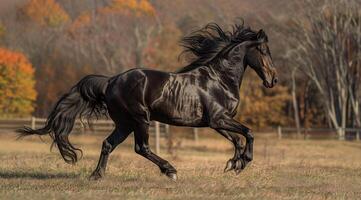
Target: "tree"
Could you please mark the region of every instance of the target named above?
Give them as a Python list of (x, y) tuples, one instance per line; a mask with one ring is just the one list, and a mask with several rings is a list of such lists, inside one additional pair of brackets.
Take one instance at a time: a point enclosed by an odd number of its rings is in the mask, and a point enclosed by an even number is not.
[[(37, 106), (35, 114), (38, 116), (47, 116), (58, 100), (64, 93), (68, 92), (70, 88), (74, 85), (83, 77), (90, 74), (94, 74), (93, 68), (86, 66), (73, 66), (70, 61), (69, 63), (62, 61), (63, 57), (58, 57), (55, 55), (48, 59), (49, 64), (45, 64), (41, 66), (41, 70), (37, 70), (36, 74), (37, 80), (42, 80), (37, 82), (36, 86), (37, 92), (38, 90)], [(59, 65), (54, 64), (59, 62)], [(64, 78), (58, 78), (62, 76)], [(66, 81), (63, 81), (65, 77)]]
[(6, 29), (4, 25), (0, 22), (0, 39), (2, 39), (2, 38), (6, 33)]
[(292, 46), (289, 55), (289, 60), (295, 64), (291, 66), (299, 67), (312, 81), (320, 95), (320, 101), (324, 104), (324, 109), (334, 128), (338, 130), (339, 138), (343, 139), (345, 135), (345, 130), (346, 126), (361, 127), (360, 104), (361, 48), (361, 14), (358, 9), (358, 4), (354, 1), (334, 1), (322, 1), (321, 5), (322, 11), (320, 12), (318, 2), (310, 1), (308, 5), (311, 9), (306, 13), (304, 17), (294, 20), (292, 25), (294, 33), (289, 42)]
[(65, 23), (69, 21), (69, 17), (68, 15), (58, 3), (53, 0), (30, 0), (25, 6), (20, 9), (20, 13), (26, 18), (40, 25), (44, 26), (54, 27), (58, 27), (65, 24)]
[(269, 126), (283, 125), (289, 122), (289, 117), (285, 114), (285, 110), (287, 103), (291, 98), (287, 88), (283, 86), (279, 85), (271, 89), (267, 89), (263, 87), (261, 81), (255, 81), (259, 78), (253, 73), (248, 72), (242, 84), (239, 111), (238, 113), (240, 121), (244, 122), (253, 126), (257, 128), (263, 128)]
[(11, 116), (22, 116), (29, 115), (33, 112), (34, 108), (34, 102), (36, 98), (36, 92), (34, 88), (35, 83), (34, 78), (34, 70), (32, 66), (28, 60), (23, 54), (16, 52), (11, 51), (0, 47), (0, 116), (6, 117)]
[(168, 23), (167, 25), (163, 26), (162, 30), (157, 36), (152, 38), (148, 44), (148, 45), (144, 50), (144, 58), (146, 67), (154, 68), (160, 70), (171, 71), (175, 71), (183, 65), (184, 67), (184, 63), (179, 62), (179, 56), (182, 51), (182, 49), (179, 44), (179, 40), (175, 38), (181, 38), (181, 32), (174, 24)]
[[(35, 77), (37, 80), (35, 87), (37, 91), (36, 109), (34, 113), (39, 116), (43, 116), (48, 114), (49, 109), (55, 102), (54, 98), (52, 98), (53, 93), (48, 91), (52, 87), (56, 87), (63, 92), (62, 87), (69, 86), (70, 82), (66, 81), (58, 82), (56, 86), (52, 85), (64, 72), (65, 67), (61, 64), (68, 60), (64, 57), (55, 61), (54, 57), (72, 53), (62, 46), (67, 44), (65, 39), (64, 30), (69, 25), (70, 17), (60, 4), (55, 0), (28, 0), (26, 3), (16, 8), (16, 17), (14, 22), (10, 24), (9, 20), (7, 20), (7, 26), (10, 32), (6, 34), (6, 40), (11, 42), (7, 46), (13, 49), (21, 49), (21, 51), (25, 52), (31, 62), (36, 69), (35, 73)], [(50, 70), (55, 70), (51, 73), (57, 73), (57, 76), (41, 76), (45, 73), (49, 73)]]
[(112, 4), (104, 9), (106, 11), (108, 10), (118, 15), (118, 14), (130, 17), (128, 20), (132, 24), (131, 29), (132, 35), (135, 43), (135, 47), (133, 52), (135, 56), (135, 66), (140, 67), (144, 67), (144, 59), (143, 61), (144, 54), (144, 50), (148, 44), (152, 35), (156, 33), (156, 28), (160, 29), (159, 24), (157, 21), (155, 9), (152, 5), (148, 0), (114, 0)]
[(124, 66), (133, 66), (142, 67), (144, 64), (144, 49), (147, 47), (151, 37), (155, 35), (160, 26), (157, 22), (156, 11), (150, 2), (146, 0), (114, 0), (104, 7), (96, 7), (91, 11), (87, 11), (74, 20), (69, 29), (69, 33), (72, 43), (76, 45), (77, 55), (82, 57), (86, 57), (93, 62), (105, 67), (107, 72), (111, 74), (124, 70)]

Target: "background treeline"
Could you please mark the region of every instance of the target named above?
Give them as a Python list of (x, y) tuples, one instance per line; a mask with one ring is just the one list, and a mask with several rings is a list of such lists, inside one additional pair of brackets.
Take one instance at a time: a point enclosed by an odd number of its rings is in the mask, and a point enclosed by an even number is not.
[(283, 125), (303, 127), (360, 127), (360, 80), (361, 24), (360, 1), (348, 0), (295, 1), (281, 0), (83, 0), (1, 0), (0, 8), (0, 117), (24, 116), (32, 114), (40, 117), (46, 116), (56, 100), (82, 77), (92, 73), (113, 75), (134, 67), (144, 67), (170, 71), (174, 71), (187, 63), (187, 59), (178, 56), (182, 50), (178, 43), (181, 37), (201, 27), (209, 22), (217, 22), (227, 29), (241, 18), (254, 29), (263, 28), (268, 33), (272, 55), (280, 76), (281, 84), (273, 89), (264, 89), (259, 78), (249, 69), (241, 89), (242, 100), (238, 118), (255, 128)]

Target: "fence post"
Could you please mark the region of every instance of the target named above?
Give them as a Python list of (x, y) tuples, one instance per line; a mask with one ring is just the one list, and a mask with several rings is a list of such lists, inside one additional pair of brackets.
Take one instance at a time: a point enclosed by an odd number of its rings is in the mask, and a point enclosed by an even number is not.
[(339, 140), (345, 140), (345, 131), (342, 127), (338, 127), (337, 130), (337, 132)]
[(36, 127), (36, 119), (33, 115), (31, 118), (31, 127), (34, 131)]
[(360, 141), (360, 134), (359, 130), (356, 130), (356, 141)]
[(310, 138), (309, 129), (310, 128), (305, 128), (304, 139), (304, 140), (308, 140)]
[[(85, 133), (85, 128), (86, 128), (84, 124), (80, 122), (80, 133), (83, 134)], [(88, 125), (89, 125), (89, 124), (88, 123)]]
[(160, 138), (160, 125), (158, 121), (155, 121), (155, 148), (156, 154), (159, 154), (160, 152), (160, 140), (159, 142)]
[(281, 139), (282, 139), (282, 130), (281, 126), (278, 126), (277, 130), (278, 134), (278, 138)]
[(193, 128), (194, 141), (197, 142), (198, 142), (199, 139), (198, 130), (197, 128)]
[(170, 126), (167, 124), (165, 124), (165, 131), (166, 137), (169, 137), (170, 130)]

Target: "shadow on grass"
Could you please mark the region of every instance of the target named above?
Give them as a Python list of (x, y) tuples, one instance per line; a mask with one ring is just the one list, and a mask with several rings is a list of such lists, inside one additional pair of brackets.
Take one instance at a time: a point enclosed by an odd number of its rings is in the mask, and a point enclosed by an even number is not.
[(70, 179), (79, 177), (79, 175), (74, 173), (57, 173), (39, 172), (33, 172), (15, 171), (2, 171), (1, 169), (0, 174), (0, 178), (7, 179), (25, 178), (40, 179), (48, 179), (61, 178), (65, 178)]

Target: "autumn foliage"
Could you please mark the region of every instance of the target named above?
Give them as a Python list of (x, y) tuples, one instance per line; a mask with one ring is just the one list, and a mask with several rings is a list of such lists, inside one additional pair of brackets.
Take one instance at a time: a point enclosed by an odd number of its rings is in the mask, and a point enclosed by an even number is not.
[[(241, 101), (239, 111), (240, 121), (244, 122), (249, 125), (255, 128), (262, 128), (272, 125), (270, 126), (284, 125), (289, 122), (290, 119), (285, 114), (284, 116), (284, 111), (288, 101), (291, 99), (287, 87), (281, 86), (283, 85), (278, 85), (272, 89), (268, 89), (262, 86), (262, 82), (259, 77), (252, 73), (247, 73), (247, 77), (245, 78), (241, 92)], [(252, 70), (250, 67), (248, 70)]]
[(34, 78), (34, 70), (31, 64), (25, 56), (21, 53), (15, 52), (2, 48), (0, 48), (0, 116), (22, 116), (31, 114), (34, 109), (33, 101), (34, 102), (37, 94), (34, 88), (35, 83)]
[[(294, 38), (303, 38), (302, 27), (295, 27), (293, 18), (306, 22), (306, 13), (296, 11), (305, 3), (283, 0), (267, 3), (263, 0), (243, 1), (233, 0), (205, 1), (183, 0), (32, 0), (2, 0), (0, 6), (0, 26), (0, 46), (9, 49), (16, 49), (26, 54), (29, 61), (26, 65), (31, 69), (30, 63), (36, 67), (36, 73), (20, 69), (21, 73), (27, 73), (27, 79), (18, 79), (27, 83), (10, 84), (11, 73), (19, 73), (9, 70), (20, 64), (6, 60), (3, 55), (17, 55), (23, 64), (27, 62), (25, 57), (20, 58), (21, 54), (3, 49), (1, 53), (0, 115), (24, 113), (29, 114), (36, 107), (32, 114), (38, 117), (45, 117), (62, 94), (84, 76), (91, 73), (111, 76), (135, 67), (141, 67), (173, 72), (188, 64), (187, 56), (179, 56), (183, 50), (179, 43), (182, 37), (202, 27), (209, 22), (215, 22), (225, 29), (231, 30), (231, 24), (240, 22), (239, 18), (243, 18), (246, 26), (251, 26), (254, 31), (264, 29), (268, 36), (274, 64), (277, 69), (280, 82), (275, 88), (267, 89), (262, 86), (262, 81), (249, 67), (242, 83), (238, 120), (256, 130), (279, 125), (295, 126), (296, 122), (303, 127), (333, 127), (325, 110), (321, 96), (312, 80), (303, 73), (310, 65), (305, 65), (306, 58), (319, 61), (319, 53), (301, 57), (294, 49), (300, 49)], [(359, 17), (346, 22), (353, 24), (352, 31), (345, 31), (342, 25), (335, 27), (343, 29), (334, 34), (352, 45), (342, 48), (345, 52), (336, 55), (348, 55), (346, 66), (350, 65), (356, 75), (360, 78), (359, 71), (360, 60), (358, 54), (346, 53), (359, 46), (360, 36), (354, 38), (357, 40), (349, 40), (347, 35), (360, 33)], [(314, 6), (305, 5), (303, 11), (310, 11), (312, 19), (321, 10), (328, 13), (329, 9), (321, 9), (321, 2), (331, 6), (333, 1), (322, 1), (314, 0)], [(344, 99), (350, 103), (346, 110), (361, 109), (358, 102), (353, 100), (361, 99), (359, 91), (356, 96)], [(13, 101), (15, 89), (8, 89), (22, 84), (25, 92), (20, 94), (22, 101)], [(358, 77), (353, 84), (348, 84), (352, 90), (360, 91), (360, 82)], [(319, 68), (332, 66), (342, 66), (325, 64), (322, 59), (313, 66)], [(294, 77), (295, 88), (290, 84), (294, 67), (298, 67)], [(342, 13), (348, 13), (340, 9), (340, 20), (344, 17)], [(304, 27), (311, 31), (311, 22)], [(326, 22), (331, 20), (328, 15), (324, 17)], [(287, 5), (290, 9), (282, 9), (282, 5)], [(328, 41), (328, 40), (316, 40), (312, 43)], [(342, 1), (351, 4), (355, 0)], [(341, 36), (336, 33), (346, 33), (345, 37)], [(35, 92), (33, 76), (36, 81)], [(348, 127), (355, 127), (349, 122)], [(325, 35), (332, 39), (333, 35)], [(314, 34), (310, 31), (312, 40)], [(338, 51), (323, 51), (331, 53)], [(296, 57), (292, 57), (291, 51)], [(330, 78), (330, 82), (336, 79)]]
[(151, 3), (147, 0), (114, 0), (110, 6), (103, 9), (103, 11), (118, 12), (122, 12), (120, 13), (136, 16), (148, 15), (152, 16), (155, 15), (155, 10)]
[(33, 21), (40, 25), (43, 25), (51, 27), (57, 27), (69, 21), (69, 17), (68, 15), (58, 3), (53, 0), (30, 0), (21, 10), (22, 14), (26, 16), (23, 17), (29, 18)]
[(159, 35), (151, 40), (144, 53), (145, 61), (145, 65), (150, 68), (167, 71), (171, 71), (181, 67), (185, 65), (185, 63), (179, 62), (184, 60), (179, 59), (179, 54), (180, 56), (182, 50), (179, 45), (178, 41), (173, 38), (181, 38), (182, 36), (181, 32), (173, 25), (168, 25), (167, 27), (163, 27), (163, 30), (159, 34)]

